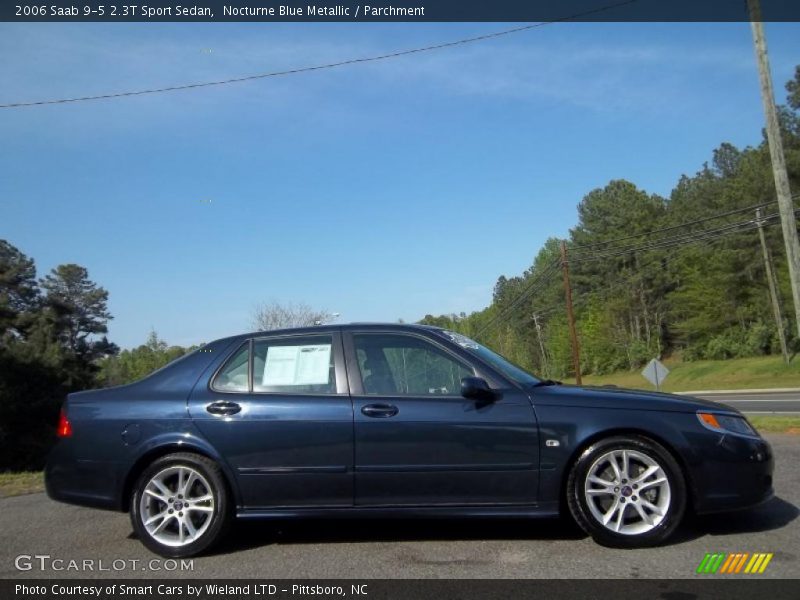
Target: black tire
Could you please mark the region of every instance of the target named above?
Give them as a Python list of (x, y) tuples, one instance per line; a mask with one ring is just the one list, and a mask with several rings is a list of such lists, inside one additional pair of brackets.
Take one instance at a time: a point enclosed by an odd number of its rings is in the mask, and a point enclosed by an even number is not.
[[(686, 510), (687, 500), (687, 487), (682, 470), (669, 451), (654, 441), (642, 436), (627, 435), (611, 437), (595, 442), (583, 451), (572, 467), (567, 480), (566, 497), (570, 511), (577, 524), (597, 542), (603, 545), (622, 548), (634, 548), (658, 545), (668, 538), (680, 523)], [(619, 490), (619, 493), (590, 496), (586, 490), (587, 480), (592, 468), (601, 468), (605, 463), (601, 460), (611, 452), (628, 450), (645, 456), (654, 461), (662, 470), (669, 487), (649, 486), (640, 499), (627, 481), (624, 485), (611, 484), (610, 491)], [(621, 502), (614, 514), (620, 518), (621, 530), (629, 529), (626, 534), (612, 530), (617, 521), (613, 517), (607, 526), (599, 518), (611, 511), (615, 501)], [(638, 502), (656, 500), (666, 505), (661, 514), (651, 511), (642, 504), (634, 506)], [(640, 507), (655, 524), (647, 523), (638, 511)], [(632, 458), (630, 470), (643, 467)], [(592, 498), (594, 512), (590, 506), (588, 497)], [(636, 527), (652, 529), (637, 532)], [(662, 478), (654, 474), (650, 480)], [(593, 489), (599, 484), (591, 484)], [(609, 477), (600, 477), (604, 481)], [(607, 468), (612, 469), (609, 462)]]
[[(133, 528), (141, 542), (149, 549), (155, 553), (168, 558), (180, 558), (194, 556), (207, 550), (220, 541), (228, 530), (234, 517), (230, 494), (223, 474), (219, 466), (213, 460), (201, 455), (183, 452), (166, 455), (157, 459), (141, 473), (133, 489), (130, 504), (130, 516)], [(183, 545), (170, 545), (157, 540), (146, 528), (141, 514), (142, 496), (146, 487), (152, 478), (175, 467), (185, 467), (199, 473), (205, 480), (201, 485), (207, 484), (214, 503), (208, 502), (213, 508), (208, 517), (209, 523), (197, 539)], [(168, 527), (180, 527), (181, 535), (187, 532), (177, 519), (176, 513)], [(205, 525), (205, 514), (198, 516)], [(175, 501), (179, 502), (176, 491)], [(164, 505), (165, 510), (170, 505)]]

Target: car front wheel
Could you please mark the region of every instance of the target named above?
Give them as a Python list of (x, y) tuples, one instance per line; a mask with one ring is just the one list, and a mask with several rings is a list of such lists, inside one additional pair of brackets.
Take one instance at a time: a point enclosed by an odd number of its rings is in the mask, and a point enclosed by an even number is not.
[(218, 465), (206, 457), (190, 453), (175, 453), (157, 459), (143, 471), (134, 487), (130, 510), (132, 525), (140, 540), (152, 551), (163, 556), (175, 558), (193, 556), (209, 548), (223, 536), (231, 520), (231, 513), (228, 494), (223, 476)]
[(581, 454), (571, 470), (567, 485), (567, 498), (570, 510), (579, 526), (601, 544), (619, 547), (639, 547), (655, 545), (662, 542), (671, 535), (682, 519), (686, 506), (686, 486), (680, 466), (666, 449), (652, 440), (637, 436), (616, 436), (594, 443)]

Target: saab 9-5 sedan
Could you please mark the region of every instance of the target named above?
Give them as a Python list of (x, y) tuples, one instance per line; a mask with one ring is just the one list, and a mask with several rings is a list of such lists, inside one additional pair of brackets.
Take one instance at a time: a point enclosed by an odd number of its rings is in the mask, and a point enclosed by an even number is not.
[(166, 557), (185, 557), (204, 551), (221, 538), (233, 519), (304, 517), (552, 517), (568, 513), (594, 540), (610, 546), (637, 547), (658, 544), (671, 535), (687, 511), (704, 513), (749, 507), (772, 496), (773, 455), (769, 446), (736, 409), (695, 398), (606, 387), (576, 387), (534, 377), (487, 348), (457, 333), (421, 325), (352, 324), (255, 333), (211, 342), (131, 385), (69, 394), (64, 404), (58, 428), (59, 440), (46, 466), (46, 486), (51, 499), (129, 512), (135, 533), (149, 549)]

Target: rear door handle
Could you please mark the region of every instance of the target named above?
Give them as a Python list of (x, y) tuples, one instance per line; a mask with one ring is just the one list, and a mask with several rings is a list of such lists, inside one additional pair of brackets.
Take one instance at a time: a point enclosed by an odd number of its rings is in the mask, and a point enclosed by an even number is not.
[(206, 406), (206, 411), (213, 415), (226, 416), (232, 415), (240, 412), (242, 408), (238, 403), (230, 401), (216, 401)]
[(366, 416), (376, 418), (385, 418), (395, 416), (400, 411), (395, 405), (381, 404), (372, 404), (362, 407), (361, 412)]

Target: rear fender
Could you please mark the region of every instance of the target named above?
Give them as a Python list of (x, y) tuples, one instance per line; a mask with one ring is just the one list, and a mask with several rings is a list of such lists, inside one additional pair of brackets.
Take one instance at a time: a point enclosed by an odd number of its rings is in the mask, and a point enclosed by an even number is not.
[(215, 461), (222, 470), (236, 506), (241, 508), (242, 502), (238, 485), (232, 469), (224, 459), (205, 438), (196, 433), (184, 431), (182, 432), (168, 432), (149, 439), (141, 445), (134, 461), (125, 475), (125, 480), (118, 503), (121, 510), (127, 511), (133, 487), (142, 471), (150, 464), (159, 457), (176, 452), (192, 452), (203, 455)]

